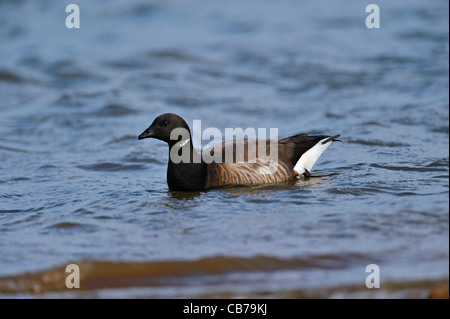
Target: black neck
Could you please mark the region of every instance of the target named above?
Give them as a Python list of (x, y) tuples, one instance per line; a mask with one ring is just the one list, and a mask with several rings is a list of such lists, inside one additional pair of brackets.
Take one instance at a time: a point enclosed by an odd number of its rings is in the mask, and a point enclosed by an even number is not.
[[(193, 146), (191, 138), (185, 145), (180, 148), (176, 143), (177, 142), (169, 144), (169, 160), (167, 174), (167, 179), (168, 185), (171, 190), (186, 191), (192, 191), (204, 189), (206, 182), (206, 171), (207, 167), (201, 158), (200, 154), (195, 151)], [(177, 163), (172, 160), (171, 153), (178, 151), (178, 155), (185, 160)], [(189, 151), (189, 157), (182, 153)]]

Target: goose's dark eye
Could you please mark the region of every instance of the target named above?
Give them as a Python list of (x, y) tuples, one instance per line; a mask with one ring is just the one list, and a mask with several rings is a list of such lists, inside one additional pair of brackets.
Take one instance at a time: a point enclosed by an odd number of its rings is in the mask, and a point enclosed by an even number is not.
[(170, 123), (166, 120), (163, 121), (162, 122), (161, 120), (160, 125), (165, 126), (169, 124)]

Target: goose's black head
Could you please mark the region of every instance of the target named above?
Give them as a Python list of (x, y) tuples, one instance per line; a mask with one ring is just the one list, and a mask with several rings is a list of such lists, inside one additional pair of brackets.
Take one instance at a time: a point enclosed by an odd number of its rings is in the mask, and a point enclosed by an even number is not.
[(169, 145), (177, 142), (179, 137), (176, 133), (174, 137), (176, 140), (170, 140), (171, 134), (174, 129), (181, 128), (186, 129), (190, 133), (189, 127), (183, 118), (182, 118), (176, 114), (170, 113), (166, 113), (157, 117), (153, 122), (138, 138), (139, 140), (147, 138), (155, 138), (169, 143)]

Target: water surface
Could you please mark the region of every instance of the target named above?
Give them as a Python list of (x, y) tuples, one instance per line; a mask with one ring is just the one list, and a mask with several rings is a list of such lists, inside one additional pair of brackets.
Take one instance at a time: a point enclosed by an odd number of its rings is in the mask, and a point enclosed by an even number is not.
[[(365, 7), (360, 1), (315, 3), (296, 1), (249, 1), (207, 2), (194, 0), (154, 2), (136, 0), (104, 4), (80, 0), (81, 29), (66, 29), (64, 6), (54, 1), (2, 1), (0, 10), (0, 296), (30, 296), (147, 297), (276, 296), (289, 291), (301, 292), (356, 287), (364, 297), (391, 296), (386, 288), (391, 283), (411, 283), (409, 288), (427, 292), (433, 285), (416, 283), (448, 283), (449, 255), (449, 183), (448, 4), (441, 1), (380, 1), (381, 29), (365, 28)], [(191, 193), (169, 192), (166, 182), (167, 145), (155, 140), (138, 141), (136, 136), (163, 112), (180, 113), (192, 127), (193, 120), (202, 119), (202, 127), (278, 128), (280, 138), (300, 132), (341, 135), (342, 143), (333, 143), (316, 165), (312, 173), (325, 176), (278, 185), (230, 188)], [(80, 265), (82, 290), (69, 292), (64, 285), (64, 267), (71, 262)], [(382, 288), (375, 294), (365, 289), (366, 265), (375, 263), (380, 267)]]

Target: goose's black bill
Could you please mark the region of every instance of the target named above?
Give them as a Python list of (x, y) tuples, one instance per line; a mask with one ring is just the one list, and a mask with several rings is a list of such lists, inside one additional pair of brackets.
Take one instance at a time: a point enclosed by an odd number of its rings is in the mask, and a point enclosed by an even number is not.
[(334, 141), (339, 141), (339, 142), (341, 141), (336, 138), (340, 137), (340, 134), (338, 134), (330, 137), (326, 140), (321, 143), (324, 144), (325, 144), (331, 141), (336, 142)]
[(154, 130), (153, 127), (149, 127), (142, 133), (138, 136), (138, 140), (142, 140), (142, 139), (155, 137), (156, 135)]

